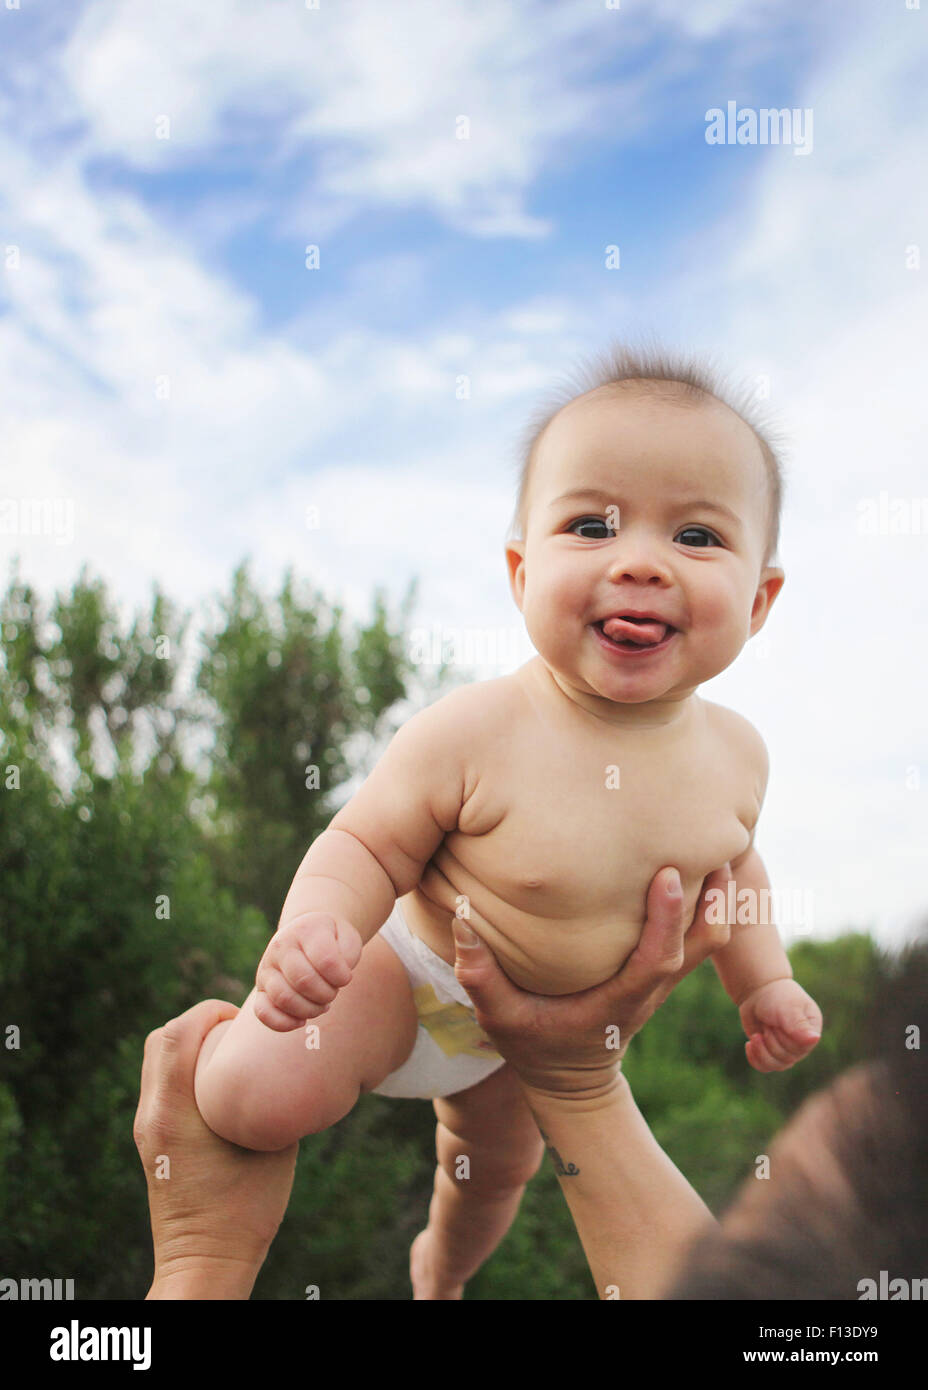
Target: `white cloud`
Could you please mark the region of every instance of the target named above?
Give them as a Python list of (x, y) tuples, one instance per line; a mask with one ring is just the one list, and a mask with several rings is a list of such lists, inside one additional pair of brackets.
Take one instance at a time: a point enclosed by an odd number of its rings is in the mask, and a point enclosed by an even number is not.
[[(0, 448), (7, 463), (4, 496), (67, 499), (74, 505), (75, 537), (66, 547), (49, 535), (15, 534), (4, 539), (44, 585), (67, 584), (85, 557), (131, 602), (144, 602), (156, 574), (168, 589), (199, 596), (225, 580), (231, 567), (245, 552), (279, 568), (285, 554), (301, 564), (308, 560), (298, 502), (338, 485), (349, 499), (363, 483), (376, 516), (397, 514), (397, 526), (358, 556), (349, 526), (318, 577), (338, 586), (349, 551), (355, 598), (365, 608), (377, 576), (397, 574), (397, 561), (418, 554), (402, 524), (417, 489), (413, 480), (399, 486), (392, 474), (420, 458), (421, 476), (450, 491), (464, 478), (477, 488), (499, 446), (495, 409), (543, 381), (544, 338), (533, 355), (521, 346), (511, 326), (477, 313), (478, 331), (390, 335), (364, 329), (365, 312), (386, 278), (394, 297), (425, 291), (421, 258), (406, 252), (355, 266), (346, 295), (329, 313), (340, 321), (314, 355), (260, 330), (256, 304), (191, 256), (189, 250), (129, 195), (92, 190), (69, 165), (40, 166), (25, 150), (0, 140), (7, 236), (20, 248), (20, 266), (3, 278), (12, 311), (0, 320), (0, 374), (15, 386), (0, 421)], [(422, 552), (422, 568), (441, 567), (449, 523), (447, 499), (442, 519), (423, 527), (435, 544)], [(454, 389), (460, 373), (473, 374), (474, 400), (458, 402)], [(377, 458), (384, 478), (372, 495), (364, 471)], [(499, 492), (499, 538), (506, 524), (508, 478)], [(486, 518), (485, 498), (460, 514)], [(461, 581), (456, 571), (441, 582), (448, 590)]]
[[(426, 203), (450, 218), (470, 218), (484, 234), (534, 236), (548, 229), (520, 206), (525, 189), (541, 165), (547, 141), (576, 127), (589, 107), (582, 88), (600, 56), (591, 47), (569, 73), (562, 94), (552, 33), (523, 2), (507, 5), (451, 0), (438, 7), (424, 0), (386, 8), (369, 0), (310, 10), (282, 2), (254, 7), (243, 0), (206, 0), (193, 11), (181, 0), (141, 8), (127, 0), (117, 5), (89, 5), (61, 55), (60, 66), (88, 126), (87, 149), (118, 155), (138, 169), (161, 169), (195, 161), (230, 139), (237, 114), (248, 113), (233, 129), (247, 132), (240, 154), (248, 158), (247, 128), (268, 119), (274, 139), (255, 153), (271, 167), (292, 159), (306, 163), (293, 191), (297, 208), (308, 192), (323, 202)], [(591, 31), (596, 18), (565, 15), (556, 27)], [(169, 139), (157, 139), (156, 122), (161, 115), (170, 118)], [(457, 117), (470, 119), (470, 139), (456, 139)]]
[[(203, 0), (193, 9), (183, 0), (161, 0), (152, 7), (119, 0), (87, 5), (59, 57), (73, 113), (85, 119), (87, 152), (116, 155), (138, 170), (161, 170), (199, 163), (221, 149), (230, 149), (264, 175), (289, 164), (288, 196), (276, 210), (284, 234), (331, 234), (353, 210), (371, 204), (427, 207), (444, 222), (476, 236), (536, 239), (551, 234), (552, 222), (529, 213), (524, 202), (533, 182), (546, 167), (566, 159), (571, 142), (607, 132), (610, 143), (628, 141), (667, 116), (666, 88), (693, 67), (693, 45), (729, 34), (743, 44), (746, 35), (763, 34), (763, 46), (714, 52), (720, 75), (771, 55), (802, 11), (754, 0), (709, 0), (683, 7), (665, 0), (645, 8), (559, 4), (539, 9), (529, 0), (409, 0), (387, 7), (375, 0), (350, 0), (313, 10), (282, 0), (255, 6), (244, 0)], [(623, 61), (621, 82), (599, 75), (608, 58)], [(158, 138), (156, 122), (170, 120), (169, 138)], [(461, 118), (470, 124), (462, 139)]]

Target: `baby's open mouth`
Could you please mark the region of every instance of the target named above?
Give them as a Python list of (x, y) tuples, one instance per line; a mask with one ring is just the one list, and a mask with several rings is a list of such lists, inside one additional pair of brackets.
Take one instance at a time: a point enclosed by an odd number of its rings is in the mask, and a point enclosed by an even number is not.
[(602, 636), (618, 647), (628, 649), (656, 646), (677, 629), (670, 625), (652, 618), (636, 618), (629, 616), (606, 618), (594, 624)]

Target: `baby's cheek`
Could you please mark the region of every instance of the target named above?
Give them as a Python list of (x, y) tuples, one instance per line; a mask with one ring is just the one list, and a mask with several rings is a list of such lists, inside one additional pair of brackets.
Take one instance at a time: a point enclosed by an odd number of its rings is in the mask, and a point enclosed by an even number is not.
[(699, 588), (698, 603), (699, 609), (704, 619), (718, 625), (741, 621), (745, 602), (733, 583), (731, 576), (720, 571), (716, 574), (707, 575)]
[(570, 621), (582, 610), (582, 596), (571, 592), (569, 587), (539, 584), (535, 586), (531, 599), (525, 604), (523, 615), (527, 631), (537, 649), (543, 653), (549, 651), (553, 653), (561, 648), (567, 651), (574, 636), (574, 628)]
[(699, 607), (699, 620), (706, 637), (721, 651), (735, 653), (748, 641), (750, 626), (750, 615), (746, 612), (742, 603), (736, 601), (730, 591), (711, 592), (704, 595)]

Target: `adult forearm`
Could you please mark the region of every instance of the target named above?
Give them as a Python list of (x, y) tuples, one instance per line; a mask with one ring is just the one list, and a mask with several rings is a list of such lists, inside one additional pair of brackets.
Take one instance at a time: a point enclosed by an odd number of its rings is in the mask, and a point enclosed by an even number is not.
[(546, 1143), (587, 1258), (599, 1298), (644, 1299), (659, 1298), (669, 1286), (693, 1240), (714, 1224), (714, 1218), (694, 1189), (658, 1145), (636, 1105), (625, 1077), (618, 1071), (614, 1085), (607, 1092), (586, 1100), (548, 1094), (525, 1086), (526, 1096)]

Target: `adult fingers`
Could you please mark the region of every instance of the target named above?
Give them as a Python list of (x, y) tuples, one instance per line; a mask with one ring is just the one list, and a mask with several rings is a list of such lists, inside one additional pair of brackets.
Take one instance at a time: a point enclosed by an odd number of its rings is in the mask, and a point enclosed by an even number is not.
[(152, 1079), (160, 1086), (192, 1097), (195, 1062), (204, 1039), (215, 1025), (236, 1015), (239, 1009), (226, 1001), (207, 1000), (194, 1005), (183, 1014), (171, 1020), (155, 1032), (160, 1035), (160, 1045), (153, 1044), (153, 1056)]
[(728, 884), (732, 877), (729, 863), (704, 879), (695, 915), (684, 939), (685, 974), (709, 955), (727, 945), (730, 940), (732, 924), (728, 920)]
[(151, 1031), (145, 1039), (140, 1082), (140, 1099), (147, 1096), (153, 1088), (158, 1056), (160, 1052), (163, 1032), (163, 1026)]
[(504, 973), (489, 947), (468, 925), (454, 917), (452, 926), (455, 948), (455, 972), (459, 982), (466, 990), (474, 1004), (478, 1016), (482, 1013), (502, 1022), (511, 1020), (514, 1009), (518, 1012), (525, 1002), (526, 994), (513, 984)]
[(140, 1155), (144, 1157), (144, 1148), (149, 1139), (151, 1127), (165, 1103), (165, 1097), (170, 1110), (172, 1096), (182, 1096), (192, 1102), (195, 1063), (202, 1041), (215, 1024), (238, 1013), (237, 1007), (224, 1001), (208, 1000), (194, 1006), (183, 1014), (149, 1033), (145, 1040), (138, 1101), (133, 1123), (133, 1137)]
[(683, 941), (685, 932), (682, 891), (678, 871), (666, 866), (657, 872), (649, 887), (646, 902), (646, 921), (637, 945), (614, 981), (616, 990), (624, 996), (650, 993), (675, 978), (684, 961)]
[(163, 1027), (159, 1027), (148, 1034), (145, 1040), (138, 1101), (133, 1122), (133, 1137), (137, 1148), (141, 1154), (146, 1132), (146, 1120), (149, 1107), (157, 1090), (157, 1070), (163, 1034)]
[(670, 866), (660, 869), (652, 881), (647, 895), (646, 920), (638, 945), (623, 968), (611, 983), (612, 992), (627, 1005), (636, 1001), (653, 1010), (689, 972), (729, 939), (729, 929), (718, 903), (725, 902), (730, 869), (728, 865), (705, 879), (695, 915), (689, 924), (684, 919), (682, 891), (678, 872)]

